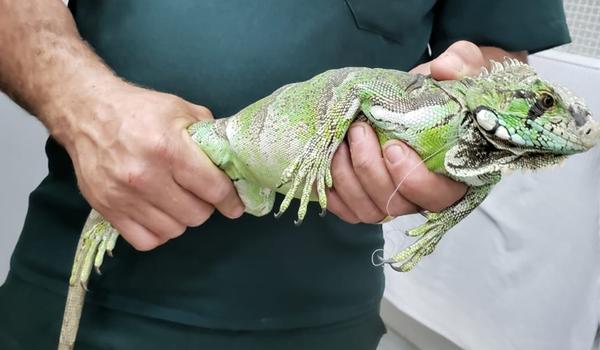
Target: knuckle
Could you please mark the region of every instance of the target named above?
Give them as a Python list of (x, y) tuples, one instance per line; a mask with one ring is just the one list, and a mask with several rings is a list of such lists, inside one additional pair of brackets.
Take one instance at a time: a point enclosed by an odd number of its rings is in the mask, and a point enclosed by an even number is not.
[(200, 105), (196, 105), (196, 107), (199, 113), (204, 115), (206, 117), (212, 117), (212, 112), (207, 107)]
[(174, 154), (170, 145), (168, 138), (164, 135), (157, 135), (152, 137), (148, 141), (148, 151), (151, 156), (157, 157), (160, 159), (172, 159)]
[(373, 167), (374, 159), (373, 157), (369, 157), (361, 153), (360, 153), (355, 156), (352, 159), (353, 168), (357, 171), (362, 172), (368, 171), (372, 169)]
[(120, 183), (136, 189), (141, 189), (147, 186), (149, 180), (146, 174), (145, 169), (141, 166), (129, 166), (124, 168), (123, 168), (117, 176)]
[(175, 95), (167, 93), (163, 93), (162, 96), (163, 99), (161, 103), (162, 103), (164, 109), (171, 111), (175, 109), (179, 109), (185, 101), (183, 99)]
[(345, 184), (352, 180), (352, 168), (343, 166), (332, 166), (331, 169), (331, 173), (333, 181), (334, 181), (335, 187), (339, 188), (344, 186), (344, 184)]

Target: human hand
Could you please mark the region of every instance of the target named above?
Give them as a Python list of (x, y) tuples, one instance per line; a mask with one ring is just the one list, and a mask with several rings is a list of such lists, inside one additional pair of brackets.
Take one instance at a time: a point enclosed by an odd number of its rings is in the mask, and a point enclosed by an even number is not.
[[(467, 189), (465, 185), (428, 170), (419, 157), (410, 147), (398, 140), (390, 140), (381, 147), (374, 131), (366, 122), (355, 122), (350, 128), (348, 135), (349, 143), (343, 142), (337, 150), (332, 162), (332, 174), (335, 187), (328, 191), (328, 209), (345, 221), (351, 223), (378, 223), (388, 215), (394, 217), (424, 210), (439, 212), (463, 197)], [(435, 79), (442, 80), (460, 79), (465, 76), (478, 74), (489, 58), (500, 60), (505, 56), (522, 59), (526, 58), (526, 53), (509, 53), (498, 48), (486, 47), (481, 48), (470, 42), (460, 41), (451, 46), (437, 58), (414, 68), (411, 73), (431, 74)], [(402, 186), (395, 188), (402, 181)]]
[(244, 207), (231, 182), (193, 142), (187, 133), (186, 127), (195, 121), (213, 118), (208, 108), (190, 103), (178, 97), (133, 86), (119, 81), (77, 106), (78, 117), (54, 134), (67, 150), (73, 162), (80, 190), (91, 206), (113, 225), (126, 240), (138, 250), (150, 250), (183, 233), (187, 226), (197, 226), (206, 221), (216, 207), (225, 217), (236, 218), (243, 214)]

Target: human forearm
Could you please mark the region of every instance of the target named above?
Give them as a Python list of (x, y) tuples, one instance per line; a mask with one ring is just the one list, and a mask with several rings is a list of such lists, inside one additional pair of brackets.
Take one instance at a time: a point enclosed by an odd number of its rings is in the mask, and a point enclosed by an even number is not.
[(61, 1), (0, 0), (0, 87), (45, 124), (54, 138), (64, 146), (72, 161), (80, 191), (91, 206), (103, 215), (134, 247), (144, 250), (151, 249), (183, 233), (186, 227), (201, 225), (217, 209), (227, 216), (236, 217), (242, 214), (243, 207), (230, 180), (200, 152), (187, 135), (185, 128), (196, 120), (213, 118), (206, 107), (192, 104), (176, 96), (137, 87), (118, 78), (87, 45), (79, 35), (72, 17)]
[(0, 88), (26, 109), (39, 118), (56, 138), (63, 142), (73, 123), (78, 105), (93, 96), (97, 96), (118, 80), (112, 72), (79, 36), (73, 18), (62, 2), (58, 0), (37, 1), (29, 0), (12, 1), (8, 0), (0, 0)]

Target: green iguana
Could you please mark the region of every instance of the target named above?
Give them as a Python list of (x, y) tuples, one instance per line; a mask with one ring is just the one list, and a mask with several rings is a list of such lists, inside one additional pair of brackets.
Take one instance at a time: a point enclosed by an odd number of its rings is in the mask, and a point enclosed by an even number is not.
[[(406, 234), (418, 238), (414, 244), (384, 261), (400, 271), (407, 271), (414, 267), (422, 257), (432, 253), (444, 234), (478, 206), (501, 177), (502, 170), (519, 169), (535, 169), (557, 164), (568, 155), (589, 150), (600, 139), (600, 125), (592, 120), (589, 112), (583, 102), (563, 88), (540, 79), (530, 66), (508, 58), (504, 63), (491, 62), (492, 71), (483, 70), (479, 76), (455, 81), (438, 81), (426, 76), (385, 69), (345, 68), (327, 71), (307, 81), (287, 85), (228, 118), (195, 123), (188, 128), (189, 134), (203, 152), (231, 178), (249, 214), (261, 216), (271, 212), (276, 192), (286, 195), (275, 216), (281, 215), (288, 207), (293, 198), (300, 198), (297, 225), (305, 218), (308, 201), (318, 201), (324, 213), (327, 206), (326, 189), (334, 186), (330, 169), (332, 157), (353, 121), (363, 119), (369, 122), (376, 132), (382, 144), (391, 138), (405, 141), (422, 157), (428, 169), (469, 185), (466, 196), (450, 207), (438, 213), (426, 213), (427, 222)], [(59, 349), (72, 349), (78, 328), (87, 282), (93, 267), (99, 268), (106, 253), (110, 255), (119, 233), (93, 209), (83, 230), (76, 253), (61, 333)]]

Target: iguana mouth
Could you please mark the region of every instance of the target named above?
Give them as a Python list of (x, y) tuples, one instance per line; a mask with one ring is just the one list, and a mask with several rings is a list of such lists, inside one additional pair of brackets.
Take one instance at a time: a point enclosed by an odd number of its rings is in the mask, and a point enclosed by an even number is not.
[[(485, 140), (495, 147), (499, 149), (504, 150), (516, 155), (520, 156), (526, 154), (536, 154), (552, 156), (562, 156), (566, 155), (580, 152), (586, 150), (581, 144), (581, 150), (566, 152), (558, 154), (556, 150), (545, 149), (539, 148), (531, 148), (530, 146), (520, 145), (515, 144), (508, 140), (498, 138), (491, 134), (475, 122), (477, 126), (477, 130)], [(547, 131), (549, 134), (555, 136)]]
[[(554, 143), (555, 147), (552, 149), (540, 149), (540, 151), (565, 154), (572, 154), (582, 152), (587, 150), (594, 146), (597, 142), (596, 136), (598, 132), (595, 134), (591, 133), (593, 129), (590, 123), (594, 123), (593, 121), (587, 123), (582, 127), (577, 130), (580, 135), (575, 134), (573, 131), (566, 129), (561, 134), (551, 130), (534, 121), (529, 121), (528, 124), (535, 130), (548, 139), (548, 142)], [(584, 136), (587, 131), (589, 131), (588, 135)], [(589, 139), (589, 143), (585, 141)], [(586, 127), (589, 123), (590, 125)]]

